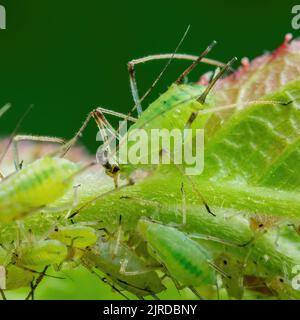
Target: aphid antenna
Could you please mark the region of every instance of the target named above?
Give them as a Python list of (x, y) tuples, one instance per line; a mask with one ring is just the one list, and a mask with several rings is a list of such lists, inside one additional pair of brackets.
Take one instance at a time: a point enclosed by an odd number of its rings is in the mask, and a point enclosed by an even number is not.
[(136, 64), (143, 63), (150, 60), (152, 58), (148, 57), (139, 59), (128, 62), (128, 69), (130, 81), (130, 85), (133, 98), (134, 102), (134, 105), (129, 114), (129, 117), (131, 113), (137, 109), (138, 115), (139, 116), (142, 114), (143, 110), (141, 104), (141, 103), (150, 93), (159, 81), (171, 63), (175, 55), (181, 46), (187, 35), (189, 31), (190, 27), (190, 25), (189, 24), (184, 33), (176, 47), (173, 53), (163, 68), (150, 87), (145, 93), (142, 97), (141, 100), (139, 97), (136, 78), (135, 75), (135, 71), (134, 67)]
[(3, 152), (0, 157), (0, 164), (1, 164), (3, 160), (9, 149), (9, 148), (13, 141), (13, 139), (16, 134), (20, 128), (24, 120), (31, 110), (32, 110), (33, 106), (34, 105), (30, 105), (26, 110), (24, 114), (22, 115), (10, 136), (9, 140)]
[(188, 74), (194, 70), (198, 64), (202, 61), (204, 57), (208, 55), (208, 54), (213, 48), (217, 43), (215, 40), (199, 55), (199, 57), (179, 76), (175, 82), (176, 84), (180, 84)]
[(237, 57), (235, 57), (227, 63), (212, 80), (205, 90), (201, 95), (198, 100), (201, 104), (204, 104), (206, 100), (206, 98), (209, 93), (217, 82), (232, 65), (233, 64), (237, 61)]
[(188, 235), (190, 238), (197, 239), (212, 241), (216, 242), (229, 246), (233, 247), (240, 248), (244, 247), (248, 245), (252, 239), (247, 242), (243, 244), (239, 244), (225, 239), (220, 239), (220, 238), (209, 235), (194, 233), (189, 233)]
[(36, 290), (38, 286), (46, 275), (46, 271), (48, 270), (49, 266), (45, 266), (45, 267), (41, 273), (39, 275), (35, 281), (34, 285), (32, 282), (31, 287), (31, 289), (27, 296), (26, 296), (25, 300), (29, 300), (31, 296), (33, 301), (34, 300), (34, 296), (35, 290)]

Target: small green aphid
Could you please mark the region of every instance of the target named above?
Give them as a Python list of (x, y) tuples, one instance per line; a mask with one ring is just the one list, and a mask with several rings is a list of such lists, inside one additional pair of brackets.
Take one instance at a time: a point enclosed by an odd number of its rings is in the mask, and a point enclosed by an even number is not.
[(6, 286), (5, 290), (13, 290), (29, 286), (35, 276), (31, 271), (25, 270), (24, 269), (14, 265), (11, 265), (6, 268)]
[(96, 246), (86, 251), (81, 259), (83, 264), (88, 268), (91, 269), (95, 268), (106, 274), (113, 282), (121, 288), (126, 290), (134, 294), (139, 297), (150, 295), (154, 295), (166, 289), (162, 283), (156, 272), (151, 270), (139, 256), (124, 243), (109, 239), (105, 240), (103, 239), (99, 239)]
[(13, 251), (10, 263), (26, 270), (36, 270), (36, 268), (43, 267), (50, 265), (63, 263), (67, 256), (67, 247), (62, 243), (56, 240), (41, 240), (33, 243), (22, 244), (17, 248)]
[(57, 240), (68, 246), (71, 246), (75, 248), (83, 249), (87, 247), (92, 246), (96, 243), (98, 236), (96, 230), (91, 227), (78, 224), (74, 224), (66, 226), (59, 227), (55, 227), (54, 231), (49, 234), (48, 238)]
[(244, 268), (243, 264), (233, 257), (226, 253), (221, 253), (215, 260), (216, 265), (223, 271), (222, 278), (223, 285), (227, 292), (228, 296), (239, 300), (242, 299), (244, 292), (244, 276), (243, 272)]
[(173, 227), (154, 222), (144, 218), (141, 218), (138, 223), (138, 230), (141, 236), (144, 238), (148, 245), (149, 250), (157, 260), (165, 266), (171, 278), (176, 279), (184, 287), (189, 287), (194, 293), (195, 291), (194, 287), (206, 284), (214, 285), (216, 282), (215, 269), (219, 269), (213, 264), (212, 257), (208, 251), (198, 243), (191, 239), (184, 233)]
[(0, 182), (0, 222), (8, 222), (21, 217), (35, 210), (40, 209), (63, 196), (68, 189), (72, 186), (73, 178), (76, 174), (82, 170), (81, 166), (65, 159), (54, 157), (46, 156), (37, 160), (11, 175)]

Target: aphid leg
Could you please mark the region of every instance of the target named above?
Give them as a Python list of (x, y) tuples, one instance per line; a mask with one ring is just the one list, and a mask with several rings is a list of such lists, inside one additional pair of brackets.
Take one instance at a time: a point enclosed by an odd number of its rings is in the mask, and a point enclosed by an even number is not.
[[(199, 56), (186, 54), (169, 53), (167, 54), (162, 54), (152, 55), (137, 59), (131, 60), (128, 64), (128, 69), (130, 80), (130, 85), (133, 98), (135, 104), (132, 110), (133, 112), (136, 108), (139, 116), (142, 112), (141, 103), (149, 94), (158, 82), (170, 64), (173, 59), (194, 61), (194, 63), (198, 64)], [(168, 58), (168, 61), (158, 76), (154, 81), (150, 87), (140, 99), (139, 97), (136, 78), (134, 66), (141, 63), (145, 63), (149, 61), (158, 60), (163, 60)], [(225, 64), (216, 60), (206, 58), (202, 58), (200, 62), (215, 66), (221, 67)]]
[(18, 171), (21, 169), (22, 165), (20, 161), (19, 156), (18, 143), (22, 141), (26, 141), (45, 142), (51, 143), (64, 144), (65, 140), (61, 138), (44, 136), (24, 135), (17, 135), (15, 136), (14, 136), (12, 141), (13, 151), (13, 155), (14, 163), (16, 171)]
[[(169, 54), (160, 54), (147, 56), (139, 59), (135, 59), (128, 62), (128, 69), (130, 81), (130, 85), (133, 98), (135, 104), (131, 111), (131, 112), (137, 109), (138, 115), (139, 117), (142, 113), (142, 108), (141, 103), (149, 94), (159, 81), (171, 63), (173, 59), (187, 60), (191, 60), (195, 62), (177, 79), (178, 84), (200, 61), (208, 64), (220, 66), (224, 67), (224, 64), (215, 60), (208, 59), (203, 57), (209, 52), (211, 48), (210, 48), (200, 56), (196, 56), (184, 54), (177, 54), (177, 53), (187, 34), (190, 26), (188, 27), (176, 48), (173, 53)], [(161, 60), (164, 59), (169, 59), (150, 87), (140, 99), (139, 97), (136, 78), (135, 71), (135, 65), (146, 62), (156, 60)]]
[(216, 277), (215, 286), (216, 286), (217, 296), (217, 300), (220, 300), (220, 290), (218, 281), (218, 277)]
[(79, 189), (81, 185), (79, 184), (74, 186), (73, 187), (73, 202), (70, 209), (69, 210), (65, 216), (64, 220), (65, 219), (68, 219), (73, 210), (75, 209), (78, 204), (79, 200), (78, 193), (78, 189)]
[(184, 184), (182, 182), (181, 186), (182, 202), (182, 225), (185, 226), (186, 224), (187, 217), (186, 210), (186, 197), (184, 188)]
[[(142, 113), (142, 109), (141, 102), (149, 95), (152, 90), (156, 85), (170, 64), (172, 59), (195, 61), (192, 65), (196, 64), (196, 65), (200, 62), (220, 67), (222, 67), (225, 65), (223, 63), (212, 59), (203, 58), (199, 62), (199, 56), (193, 55), (183, 54), (169, 53), (167, 54), (162, 54), (152, 55), (137, 59), (131, 60), (128, 64), (128, 69), (130, 81), (130, 85), (133, 98), (135, 104), (132, 111), (137, 110), (139, 117)], [(150, 87), (141, 98), (139, 98), (135, 70), (134, 66), (141, 63), (145, 63), (149, 61), (158, 60), (162, 60), (164, 59), (168, 59), (168, 61), (158, 76), (151, 85)]]
[[(119, 171), (120, 169), (118, 164), (113, 156), (113, 152), (116, 150), (112, 151), (110, 145), (113, 139), (118, 139), (118, 133), (114, 129), (109, 123), (100, 110), (96, 110), (93, 115), (94, 118), (99, 129), (99, 133), (102, 139), (103, 143), (101, 152), (97, 151), (97, 161), (104, 167), (107, 174), (113, 178), (116, 190), (118, 187)], [(108, 132), (111, 134), (111, 138), (109, 137)]]
[[(138, 119), (134, 117), (118, 112), (108, 109), (100, 107), (97, 107), (96, 109), (104, 114), (112, 115), (119, 118), (126, 120), (128, 120), (132, 122), (137, 122)], [(110, 125), (109, 122), (108, 124)], [(111, 127), (112, 129), (112, 126)]]
[[(195, 184), (192, 178), (190, 178), (192, 177), (187, 175), (186, 177), (188, 180), (193, 189), (193, 190), (201, 200), (207, 212), (213, 216), (216, 216), (211, 210), (204, 197), (198, 189)], [(173, 153), (163, 148), (160, 153), (163, 154), (167, 154), (173, 162), (178, 171), (183, 175), (181, 176), (185, 176), (185, 174), (182, 169), (179, 165), (175, 163), (173, 155)]]
[(112, 253), (113, 258), (115, 258), (118, 254), (120, 244), (122, 235), (123, 231), (122, 233), (122, 228), (121, 224), (122, 220), (122, 216), (120, 214), (119, 218), (119, 222), (118, 227), (116, 234), (116, 244)]
[(26, 296), (25, 300), (29, 300), (31, 296), (33, 301), (34, 300), (34, 296), (35, 290), (36, 290), (38, 286), (44, 278), (46, 275), (46, 271), (48, 270), (49, 266), (47, 266), (42, 270), (44, 271), (40, 272), (39, 276), (37, 278), (34, 283), (32, 283), (31, 289), (27, 296)]
[(116, 189), (118, 186), (119, 172), (120, 168), (114, 157), (116, 151), (111, 149), (111, 143), (115, 140), (120, 140), (120, 137), (118, 131), (114, 129), (104, 115), (104, 113), (112, 115), (135, 122), (136, 120), (135, 118), (124, 115), (124, 114), (105, 109), (101, 107), (99, 107), (89, 113), (84, 122), (72, 139), (69, 140), (61, 149), (58, 153), (63, 158), (66, 154), (82, 135), (82, 134), (92, 117), (94, 119), (97, 125), (101, 139), (103, 143), (100, 150), (98, 150), (97, 155), (97, 161), (104, 167), (107, 174), (113, 178)]
[(213, 262), (212, 261), (208, 261), (209, 265), (218, 273), (222, 275), (223, 277), (230, 278), (230, 276), (226, 273), (217, 265)]
[(129, 61), (127, 65), (128, 66), (128, 70), (130, 82), (130, 86), (132, 95), (134, 101), (134, 105), (130, 113), (132, 113), (136, 108), (139, 117), (143, 112), (141, 102), (145, 99), (155, 86), (163, 75), (171, 63), (176, 54), (184, 40), (187, 35), (190, 28), (190, 24), (188, 26), (179, 42), (176, 47), (173, 53), (167, 58), (168, 60), (167, 62), (148, 90), (145, 93), (141, 99), (139, 97), (136, 78), (135, 74), (135, 70), (134, 68), (136, 64), (142, 63), (153, 60), (158, 60), (163, 59), (161, 55), (155, 55)]
[(192, 286), (187, 287), (195, 294), (195, 296), (201, 300), (205, 300), (205, 298)]
[[(97, 107), (97, 108), (88, 113), (87, 117), (86, 118), (81, 126), (75, 134), (73, 138), (72, 138), (63, 146), (59, 152), (60, 157), (64, 157), (70, 149), (78, 140), (82, 135), (87, 126), (92, 118), (94, 117), (97, 112), (99, 121), (100, 119), (105, 121), (105, 125), (108, 125), (111, 130), (113, 128), (103, 115), (104, 113), (116, 116), (130, 121), (135, 122), (137, 118), (127, 116), (117, 112), (106, 109), (101, 107)], [(101, 126), (103, 125), (102, 123)]]
[(127, 300), (129, 300), (131, 299), (124, 294), (116, 287), (107, 280), (107, 278), (103, 277), (102, 277), (96, 272), (92, 269), (90, 269), (88, 270), (104, 283), (110, 286), (110, 287), (124, 298)]
[(119, 270), (121, 274), (128, 276), (132, 276), (144, 274), (149, 272), (150, 271), (154, 270), (157, 268), (150, 269), (152, 268), (148, 268), (144, 270), (136, 271), (126, 271), (126, 268), (128, 264), (128, 259), (122, 259), (120, 263), (120, 270)]
[(7, 300), (6, 296), (3, 289), (0, 288), (0, 293), (2, 300)]

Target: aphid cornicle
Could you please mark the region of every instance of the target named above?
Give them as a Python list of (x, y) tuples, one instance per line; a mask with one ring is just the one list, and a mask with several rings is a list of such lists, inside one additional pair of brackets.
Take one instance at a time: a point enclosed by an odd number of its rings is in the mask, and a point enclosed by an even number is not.
[(71, 187), (74, 175), (83, 167), (65, 159), (54, 157), (46, 156), (37, 160), (25, 167), (21, 170), (7, 177), (0, 182), (0, 222), (7, 222), (21, 217), (33, 211), (41, 208), (63, 196), (66, 191)]
[(154, 222), (144, 218), (141, 218), (138, 223), (138, 231), (148, 244), (148, 248), (155, 258), (165, 266), (170, 276), (186, 287), (196, 287), (205, 284), (215, 285), (215, 273), (214, 266), (211, 255), (206, 249), (196, 242), (191, 239), (184, 233), (171, 226), (169, 226)]
[(119, 243), (115, 240), (108, 240), (99, 239), (96, 246), (86, 251), (81, 259), (83, 264), (88, 268), (91, 269), (95, 268), (106, 274), (113, 282), (121, 288), (126, 290), (140, 297), (150, 295), (154, 295), (166, 289), (165, 288), (157, 274), (148, 267), (141, 258), (136, 255), (134, 251), (121, 242)]

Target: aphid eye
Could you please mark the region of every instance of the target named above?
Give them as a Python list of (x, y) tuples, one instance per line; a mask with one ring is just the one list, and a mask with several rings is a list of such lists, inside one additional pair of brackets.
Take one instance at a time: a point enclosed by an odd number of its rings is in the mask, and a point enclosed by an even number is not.
[(284, 281), (281, 277), (279, 280), (282, 284)]
[(261, 222), (261, 224), (259, 224), (259, 228), (262, 228), (264, 226)]
[(57, 232), (59, 231), (58, 227), (55, 227), (54, 231)]
[(116, 173), (121, 170), (120, 169), (118, 166), (114, 166), (112, 170), (113, 173)]
[(223, 263), (225, 265), (227, 265), (227, 260), (224, 260)]

